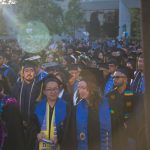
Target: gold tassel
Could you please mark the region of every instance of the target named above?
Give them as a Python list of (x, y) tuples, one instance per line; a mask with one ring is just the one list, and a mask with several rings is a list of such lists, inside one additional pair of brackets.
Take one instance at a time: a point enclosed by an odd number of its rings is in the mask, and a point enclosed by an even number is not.
[(20, 72), (20, 76), (22, 82), (23, 80), (23, 74), (24, 66), (22, 66)]
[(36, 102), (39, 102), (41, 100), (43, 92), (43, 81), (41, 85), (40, 93), (37, 99), (36, 98)]

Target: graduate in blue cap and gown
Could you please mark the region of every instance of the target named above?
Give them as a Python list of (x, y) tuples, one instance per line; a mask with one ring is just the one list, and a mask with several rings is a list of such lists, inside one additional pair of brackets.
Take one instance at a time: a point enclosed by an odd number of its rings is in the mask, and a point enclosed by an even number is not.
[(90, 81), (91, 77), (85, 77), (90, 74), (88, 72), (87, 75), (81, 78), (78, 85), (78, 89), (79, 97), (80, 99), (78, 103), (74, 108), (72, 120), (72, 132), (71, 130), (73, 144), (72, 149), (77, 150), (110, 150), (112, 149), (111, 142), (111, 121), (109, 107), (107, 99), (103, 98), (99, 95), (99, 91), (97, 85), (94, 81), (95, 80)]
[(113, 81), (113, 74), (117, 68), (118, 65), (116, 60), (115, 59), (111, 59), (111, 61), (110, 59), (108, 63), (109, 69), (109, 73), (110, 73), (106, 82), (104, 89), (104, 95), (107, 95), (112, 89), (113, 91), (114, 86)]
[[(38, 145), (36, 149), (41, 150), (57, 150), (61, 149), (61, 145), (64, 134), (65, 127), (65, 123), (68, 115), (69, 110), (67, 106), (67, 104), (63, 99), (59, 98), (58, 99), (60, 85), (60, 81), (55, 77), (52, 75), (47, 77), (46, 77), (44, 81), (43, 88), (44, 97), (43, 98), (37, 105), (35, 110), (35, 114), (38, 120), (38, 122), (40, 129), (37, 133)], [(44, 142), (43, 143), (43, 139), (49, 140), (54, 144), (48, 144)]]

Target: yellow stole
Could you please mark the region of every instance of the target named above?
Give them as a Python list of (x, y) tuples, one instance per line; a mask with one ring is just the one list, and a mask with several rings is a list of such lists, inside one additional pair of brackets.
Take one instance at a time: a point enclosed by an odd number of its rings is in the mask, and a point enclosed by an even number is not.
[[(50, 121), (49, 123), (49, 105), (47, 102), (46, 107), (46, 111), (43, 122), (41, 129), (41, 132), (45, 134), (45, 139), (55, 141), (57, 140), (57, 131), (55, 121), (55, 106), (54, 108), (52, 116), (51, 125), (49, 125)], [(52, 146), (49, 144), (47, 144), (43, 142), (39, 142), (39, 150), (59, 150), (59, 146), (58, 144), (54, 146)], [(51, 126), (50, 129), (50, 131), (49, 130), (49, 126)], [(50, 137), (49, 138), (49, 134), (50, 132)]]

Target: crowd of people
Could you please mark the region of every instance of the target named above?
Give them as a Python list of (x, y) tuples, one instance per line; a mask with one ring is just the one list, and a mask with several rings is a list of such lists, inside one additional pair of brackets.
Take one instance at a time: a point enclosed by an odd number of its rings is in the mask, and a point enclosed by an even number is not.
[(116, 40), (109, 39), (105, 40), (85, 41), (80, 40), (55, 42), (37, 54), (27, 53), (21, 49), (15, 40), (11, 41), (1, 41), (0, 44), (0, 150), (9, 150), (13, 148), (13, 150), (64, 150), (137, 150), (144, 147), (145, 138), (144, 131), (144, 127), (142, 123), (144, 120), (143, 101), (144, 89), (144, 61), (143, 52), (140, 43), (136, 41)]

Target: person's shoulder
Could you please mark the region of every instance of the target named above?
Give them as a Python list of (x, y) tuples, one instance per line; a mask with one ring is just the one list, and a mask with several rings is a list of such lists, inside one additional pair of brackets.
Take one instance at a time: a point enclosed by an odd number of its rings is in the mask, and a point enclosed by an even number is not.
[(46, 100), (47, 101), (45, 97), (41, 99), (36, 105), (36, 107), (40, 107), (46, 104)]
[(58, 98), (57, 101), (57, 107), (58, 105), (63, 107), (64, 106), (68, 106), (68, 103), (62, 98)]
[(108, 97), (104, 96), (103, 96), (99, 104), (101, 106), (99, 107), (104, 107), (109, 105), (108, 101), (109, 103), (109, 101)]
[(118, 92), (117, 93), (117, 88), (114, 88), (114, 89), (107, 93), (106, 96), (107, 99), (112, 100), (116, 99)]
[(8, 69), (10, 68), (10, 66), (6, 64), (3, 64), (2, 67)]

